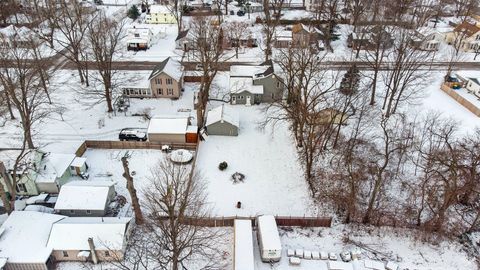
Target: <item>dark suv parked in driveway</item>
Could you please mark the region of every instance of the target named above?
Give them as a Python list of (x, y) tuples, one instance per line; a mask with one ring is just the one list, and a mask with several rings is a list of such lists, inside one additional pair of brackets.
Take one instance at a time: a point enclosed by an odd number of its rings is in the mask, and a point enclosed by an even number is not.
[(130, 128), (124, 128), (126, 129), (122, 129), (119, 134), (119, 140), (122, 141), (146, 141), (147, 139), (146, 129)]

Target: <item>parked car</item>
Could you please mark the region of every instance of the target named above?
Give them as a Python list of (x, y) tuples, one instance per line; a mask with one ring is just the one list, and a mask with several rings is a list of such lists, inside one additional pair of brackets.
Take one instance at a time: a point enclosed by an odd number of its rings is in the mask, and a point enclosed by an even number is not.
[(141, 129), (129, 128), (124, 128), (126, 129), (122, 129), (119, 134), (119, 140), (122, 141), (146, 141), (147, 139), (147, 137), (146, 130)]
[(350, 262), (352, 259), (351, 253), (349, 251), (345, 251), (341, 253), (340, 254), (341, 259), (345, 262)]

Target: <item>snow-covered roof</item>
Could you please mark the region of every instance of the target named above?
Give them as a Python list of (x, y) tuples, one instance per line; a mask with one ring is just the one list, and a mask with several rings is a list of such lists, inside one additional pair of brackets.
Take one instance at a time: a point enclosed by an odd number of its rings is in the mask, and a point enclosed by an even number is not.
[(38, 173), (38, 177), (35, 181), (38, 183), (53, 183), (56, 179), (61, 177), (69, 167), (72, 162), (75, 158), (75, 154), (65, 154), (51, 153), (47, 153), (42, 160)]
[(85, 158), (79, 157), (75, 157), (70, 165), (70, 166), (77, 167), (81, 167), (85, 164), (87, 159)]
[(168, 13), (172, 12), (167, 8), (169, 7), (162, 5), (151, 5), (150, 8), (150, 13)]
[(122, 250), (124, 247), (124, 241), (126, 232), (132, 218), (120, 217), (68, 217), (53, 224), (48, 241), (47, 247), (53, 250), (90, 250), (88, 242), (88, 238), (93, 238), (96, 250)]
[(270, 66), (264, 65), (266, 66), (257, 66), (237, 65), (232, 65), (230, 68), (230, 77), (255, 77), (255, 75), (265, 73), (269, 67)]
[(244, 91), (247, 91), (253, 94), (264, 94), (263, 85), (253, 85), (253, 80), (252, 78), (240, 77), (230, 77), (229, 83), (230, 93), (240, 93)]
[(188, 123), (188, 118), (151, 118), (148, 128), (148, 134), (185, 134), (187, 129)]
[(155, 67), (149, 77), (149, 79), (151, 79), (159, 74), (163, 72), (177, 81), (181, 81), (180, 80), (182, 76), (182, 67), (180, 63), (176, 60), (171, 58), (170, 56), (156, 66)]
[(147, 43), (151, 42), (153, 35), (152, 31), (148, 28), (135, 28), (135, 27), (127, 30), (127, 43), (143, 43), (141, 42)]
[(51, 253), (52, 249), (46, 246), (52, 224), (57, 221), (65, 218), (64, 216), (30, 211), (14, 211), (7, 219), (0, 229), (5, 231), (0, 236), (0, 258), (7, 258), (8, 262), (13, 263), (45, 263), (48, 259)]
[(240, 220), (236, 219), (234, 222), (235, 234), (234, 253), (234, 270), (254, 270), (253, 240), (252, 225), (250, 220)]
[(263, 249), (268, 250), (276, 250), (281, 249), (281, 244), (279, 235), (278, 230), (274, 216), (270, 215), (263, 215), (258, 217), (258, 222), (257, 226), (261, 229)]
[(110, 181), (73, 181), (66, 184), (61, 187), (57, 201), (55, 205), (55, 210), (104, 210), (108, 199), (110, 188), (116, 182)]
[(206, 126), (208, 126), (214, 123), (219, 122), (226, 122), (238, 127), (239, 127), (239, 114), (231, 108), (230, 107), (223, 104), (223, 105), (220, 106), (209, 111), (207, 115)]

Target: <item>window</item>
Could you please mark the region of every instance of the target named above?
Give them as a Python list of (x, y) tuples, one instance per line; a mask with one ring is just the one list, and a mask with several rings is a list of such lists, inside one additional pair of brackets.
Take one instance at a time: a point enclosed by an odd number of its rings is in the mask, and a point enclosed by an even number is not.
[(91, 210), (86, 210), (86, 214), (90, 215), (91, 214)]
[(75, 210), (70, 210), (70, 214), (75, 214)]
[(277, 80), (277, 88), (280, 88), (280, 84), (281, 85), (279, 80), (278, 82)]
[(162, 79), (160, 78), (156, 78), (158, 79), (155, 79), (156, 84), (160, 84), (161, 86), (162, 82)]
[(162, 88), (158, 88), (157, 90), (157, 94), (159, 95), (163, 95), (163, 89)]
[(109, 251), (105, 251), (105, 256), (108, 257), (110, 256)]
[(167, 78), (166, 80), (166, 84), (170, 84), (169, 85), (173, 84), (173, 80), (171, 78)]
[(27, 192), (27, 189), (25, 184), (23, 183), (18, 183), (16, 189), (17, 192)]
[(68, 252), (67, 251), (63, 251), (63, 257), (69, 257)]
[(239, 96), (239, 99), (244, 99), (244, 96)]
[(140, 34), (139, 33), (135, 33), (134, 36), (138, 38), (139, 36), (140, 38)]
[(167, 88), (167, 95), (173, 95), (173, 89), (169, 88), (168, 90)]

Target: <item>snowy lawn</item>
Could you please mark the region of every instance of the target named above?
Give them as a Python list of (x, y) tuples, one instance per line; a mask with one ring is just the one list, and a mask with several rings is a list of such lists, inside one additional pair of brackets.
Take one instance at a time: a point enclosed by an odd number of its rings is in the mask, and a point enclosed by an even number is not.
[[(195, 118), (196, 114), (193, 108), (193, 93), (196, 88), (195, 84), (184, 84), (185, 91), (178, 100), (163, 98), (142, 99), (130, 98), (130, 107), (126, 114), (122, 113), (106, 113), (106, 103), (95, 104), (95, 100), (87, 99), (82, 95), (83, 89), (80, 85), (76, 71), (70, 70), (60, 70), (52, 80), (51, 96), (54, 102), (55, 110), (59, 111), (60, 106), (64, 108), (62, 115), (55, 112), (49, 115), (42, 123), (37, 126), (34, 139), (40, 147), (50, 143), (55, 143), (60, 140), (67, 141), (81, 141), (88, 139), (117, 140), (119, 131), (123, 128), (130, 127), (146, 128), (149, 122), (142, 117), (132, 115), (148, 110), (153, 117), (157, 115), (170, 116), (191, 116)], [(21, 131), (19, 120), (7, 122), (5, 127), (0, 129), (0, 147), (10, 147), (19, 143)], [(118, 87), (135, 82), (130, 79), (134, 73), (137, 77), (148, 77), (149, 73), (145, 72), (122, 71), (117, 78), (122, 78), (124, 82), (118, 83)], [(98, 125), (102, 121), (105, 125)], [(193, 124), (197, 120), (193, 119)]]
[[(280, 232), (283, 251), (282, 260), (272, 268), (267, 264), (261, 262), (255, 238), (254, 243), (254, 253), (257, 270), (264, 270), (271, 269), (282, 270), (293, 269), (288, 263), (286, 249), (301, 249), (313, 251), (335, 252), (340, 261), (339, 253), (343, 251), (352, 250), (357, 247), (344, 242), (345, 237), (355, 241), (359, 242), (375, 250), (379, 253), (388, 255), (386, 259), (397, 261), (401, 269), (432, 270), (448, 269), (453, 270), (476, 269), (475, 263), (467, 257), (466, 253), (461, 251), (461, 246), (453, 242), (444, 241), (437, 245), (427, 244), (421, 241), (417, 231), (387, 228), (371, 228), (339, 225), (332, 228), (313, 228), (309, 229), (293, 228), (280, 228)], [(301, 270), (328, 270), (326, 261), (316, 260), (302, 260), (301, 265), (295, 268)], [(362, 258), (376, 259), (373, 254), (362, 250)], [(355, 262), (356, 270), (364, 270), (363, 261)]]
[[(318, 212), (310, 196), (307, 185), (304, 179), (301, 166), (297, 160), (295, 147), (286, 124), (277, 125), (273, 131), (270, 126), (263, 130), (258, 129), (258, 123), (265, 117), (260, 106), (247, 107), (242, 105), (230, 106), (240, 114), (239, 136), (235, 137), (221, 136), (209, 136), (207, 140), (200, 143), (196, 166), (208, 182), (209, 199), (216, 215), (227, 216), (253, 216), (261, 214), (288, 215), (295, 216), (314, 215)], [(246, 176), (244, 182), (235, 184), (231, 180), (231, 175), (236, 172), (240, 172)], [(224, 171), (218, 170), (218, 164), (225, 160), (228, 164), (228, 168)], [(237, 210), (236, 205), (239, 200), (242, 204), (242, 208)]]
[(129, 168), (133, 175), (134, 181), (140, 200), (143, 200), (142, 191), (149, 187), (151, 172), (151, 168), (157, 165), (160, 160), (167, 158), (166, 154), (159, 150), (114, 150), (92, 149), (88, 149), (83, 156), (86, 158), (89, 165), (89, 171), (90, 177), (87, 181), (106, 180), (112, 180), (116, 182), (115, 189), (117, 193), (126, 197), (128, 201), (130, 201), (130, 197), (126, 188), (126, 179), (122, 176), (123, 172), (123, 168), (121, 159), (127, 152), (130, 156), (129, 161)]

